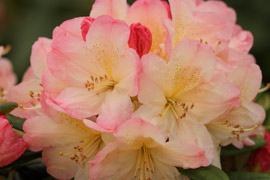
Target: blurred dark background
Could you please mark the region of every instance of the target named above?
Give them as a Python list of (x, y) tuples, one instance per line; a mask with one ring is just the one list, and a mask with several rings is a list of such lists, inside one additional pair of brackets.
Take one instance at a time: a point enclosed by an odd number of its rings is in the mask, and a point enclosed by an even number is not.
[[(55, 27), (65, 20), (80, 16), (88, 16), (94, 0), (0, 0), (0, 45), (5, 45), (10, 44), (12, 47), (12, 51), (6, 56), (13, 62), (15, 71), (18, 75), (20, 79), (29, 65), (29, 60), (32, 44), (36, 41), (38, 37), (51, 37), (52, 32)], [(255, 38), (255, 42), (251, 52), (256, 58), (258, 63), (261, 67), (264, 77), (264, 83), (270, 82), (270, 0), (224, 0), (228, 5), (236, 10), (238, 17), (237, 23), (241, 25), (243, 28), (252, 32)], [(133, 0), (129, 0), (129, 4), (133, 2)]]

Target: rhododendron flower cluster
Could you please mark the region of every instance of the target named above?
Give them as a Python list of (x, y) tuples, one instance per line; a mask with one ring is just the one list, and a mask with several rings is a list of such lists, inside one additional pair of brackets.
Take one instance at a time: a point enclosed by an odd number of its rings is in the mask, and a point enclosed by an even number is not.
[[(8, 94), (2, 91), (9, 101), (17, 102), (20, 107), (16, 114), (27, 119), (23, 128), (25, 133), (23, 137), (32, 151), (42, 151), (48, 173), (58, 179), (95, 180), (125, 180), (129, 179), (150, 180), (164, 179), (169, 180), (188, 179), (177, 171), (176, 167), (191, 169), (208, 166), (212, 164), (220, 168), (220, 146), (232, 144), (239, 148), (255, 144), (248, 136), (256, 133), (257, 127), (261, 126), (265, 116), (265, 110), (253, 101), (259, 91), (262, 79), (261, 71), (249, 51), (253, 43), (253, 35), (236, 24), (236, 12), (220, 1), (182, 0), (169, 0), (169, 3), (159, 0), (138, 0), (130, 6), (123, 0), (96, 0), (89, 17), (80, 17), (65, 21), (53, 31), (52, 39), (41, 38), (32, 46), (31, 65), (20, 84), (8, 89)], [(3, 90), (10, 87), (4, 84)]]

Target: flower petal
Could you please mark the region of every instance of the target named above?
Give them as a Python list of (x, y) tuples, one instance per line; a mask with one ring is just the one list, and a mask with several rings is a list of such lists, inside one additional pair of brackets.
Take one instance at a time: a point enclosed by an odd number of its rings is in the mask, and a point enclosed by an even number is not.
[(243, 65), (241, 64), (232, 69), (229, 74), (228, 77), (229, 80), (241, 89), (241, 100), (245, 102), (251, 102), (256, 96), (260, 88), (262, 80), (262, 73), (259, 66), (255, 64), (252, 63), (252, 64)]
[(38, 41), (35, 42), (32, 48), (32, 52), (30, 60), (31, 62), (31, 66), (34, 73), (40, 80), (43, 72), (47, 67), (47, 55), (48, 53), (51, 49), (51, 40), (46, 38), (39, 38)]
[(69, 114), (74, 117), (81, 118), (87, 118), (97, 114), (100, 112), (100, 108), (103, 101), (105, 97), (105, 93), (102, 93), (98, 94), (94, 92), (88, 91), (87, 89), (75, 88), (67, 88), (61, 92), (57, 98), (55, 98), (56, 104), (57, 104)]
[(71, 160), (70, 158), (62, 156), (59, 155), (59, 152), (65, 150), (66, 148), (70, 150), (72, 147), (67, 148), (66, 146), (64, 147), (57, 147), (44, 149), (42, 153), (43, 159), (47, 167), (47, 172), (54, 177), (58, 179), (62, 179), (64, 180), (73, 178), (78, 170), (79, 167), (78, 164)]
[(125, 146), (118, 142), (114, 142), (109, 144), (96, 155), (95, 159), (88, 164), (89, 165), (90, 173), (90, 179), (93, 180), (116, 180), (133, 179), (134, 177), (135, 166), (136, 166), (137, 152), (138, 151), (134, 150), (123, 149), (124, 147)]
[(179, 99), (183, 102), (193, 103), (194, 107), (187, 112), (194, 118), (198, 120), (202, 123), (207, 123), (214, 120), (222, 115), (232, 109), (240, 106), (240, 90), (234, 85), (228, 81), (225, 77), (217, 75), (210, 82), (201, 85), (196, 88), (179, 95)]
[(101, 107), (101, 112), (97, 120), (97, 124), (103, 128), (110, 130), (114, 130), (119, 127), (121, 123), (131, 118), (133, 110), (133, 106), (130, 97), (114, 89), (111, 93), (107, 93), (105, 100), (102, 106)]
[(108, 15), (114, 18), (115, 19), (124, 20), (126, 17), (128, 6), (126, 0), (96, 0), (92, 7), (92, 9), (90, 15), (91, 17), (95, 18), (102, 15)]
[(173, 50), (171, 54), (170, 60), (168, 64), (170, 67), (169, 75), (171, 76), (174, 86), (176, 92), (181, 92), (189, 90), (199, 85), (204, 82), (206, 82), (210, 80), (214, 74), (216, 65), (216, 57), (209, 46), (202, 44), (198, 41), (191, 40), (185, 39), (178, 44)]

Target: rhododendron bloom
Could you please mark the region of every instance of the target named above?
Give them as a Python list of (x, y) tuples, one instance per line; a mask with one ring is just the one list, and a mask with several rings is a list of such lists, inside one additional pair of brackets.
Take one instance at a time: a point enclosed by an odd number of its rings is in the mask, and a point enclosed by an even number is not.
[[(23, 137), (26, 142), (28, 142), (30, 150), (35, 151), (43, 150), (42, 156), (47, 168), (48, 173), (58, 179), (70, 179), (74, 177), (77, 180), (88, 180), (89, 178), (87, 164), (104, 145), (101, 135), (103, 129), (95, 125), (96, 129), (92, 129), (87, 126), (80, 120), (71, 117), (65, 113), (53, 110), (49, 106), (48, 115), (45, 114), (36, 116), (31, 118), (26, 121), (23, 127), (25, 133)], [(90, 119), (90, 124), (95, 124)]]
[(242, 102), (240, 107), (233, 109), (226, 115), (218, 120), (214, 121), (207, 125), (208, 129), (218, 142), (218, 143), (224, 146), (233, 143), (238, 147), (242, 149), (243, 145), (239, 140), (246, 139), (249, 135), (254, 134), (254, 130), (261, 125), (265, 117), (265, 112), (263, 108), (259, 105), (251, 101), (256, 97), (259, 90), (262, 78), (260, 68), (256, 64), (244, 63), (243, 65), (236, 67), (232, 68), (228, 76), (229, 80), (241, 89), (241, 95), (240, 97)]
[[(108, 16), (100, 16), (93, 21), (86, 36), (86, 41), (84, 41), (81, 32), (81, 24), (85, 18), (79, 18), (67, 21), (54, 30), (52, 45), (52, 49), (48, 56), (48, 66), (52, 76), (44, 75), (43, 82), (45, 90), (51, 97), (53, 102), (71, 115), (78, 118), (87, 118), (99, 114), (97, 122), (108, 129), (114, 129), (118, 125), (108, 119), (115, 119), (114, 116), (123, 116), (124, 119), (130, 116), (130, 113), (133, 109), (130, 97), (137, 95), (138, 83), (138, 73), (140, 66), (139, 57), (133, 49), (127, 48), (130, 32), (128, 25), (121, 21), (115, 20)], [(58, 94), (53, 85), (48, 87), (52, 77), (65, 83), (67, 87), (59, 88)], [(129, 107), (125, 113), (118, 113), (122, 106)]]
[(51, 44), (51, 40), (46, 38), (40, 38), (35, 43), (32, 48), (31, 61), (31, 66), (25, 74), (21, 83), (11, 88), (7, 94), (7, 98), (9, 101), (18, 103), (22, 110), (16, 110), (15, 114), (26, 118), (33, 116), (37, 114), (41, 111), (40, 98), (41, 93), (43, 89), (41, 81), (42, 74), (47, 67), (47, 54), (50, 49)]
[(90, 178), (93, 180), (123, 180), (136, 179), (145, 180), (154, 179), (179, 180), (183, 178), (174, 166), (186, 168), (196, 168), (202, 166), (208, 166), (210, 162), (208, 160), (205, 156), (205, 151), (192, 143), (185, 141), (185, 137), (182, 137), (182, 140), (175, 141), (171, 141), (157, 128), (151, 124), (139, 118), (134, 118), (123, 123), (119, 128), (116, 134), (116, 141), (109, 144), (97, 154), (94, 160), (89, 163), (90, 173)]
[(0, 104), (6, 102), (6, 95), (9, 89), (13, 86), (14, 86), (17, 80), (16, 76), (13, 72), (12, 64), (6, 59), (1, 57), (3, 54), (7, 53), (8, 49), (9, 48), (5, 48), (2, 46), (0, 46)]
[(213, 54), (209, 46), (202, 44), (197, 41), (189, 40), (183, 40), (172, 51), (170, 59), (168, 63), (159, 57), (153, 54), (146, 55), (142, 58), (143, 68), (141, 78), (140, 89), (138, 99), (143, 104), (136, 113), (139, 116), (145, 117), (158, 126), (169, 133), (180, 131), (176, 125), (188, 116), (197, 122), (203, 124), (210, 122), (235, 107), (239, 107), (239, 100), (240, 92), (238, 88), (221, 75), (215, 75), (215, 70), (216, 58)]
[(0, 167), (6, 166), (7, 165), (11, 163), (17, 159), (23, 154), (27, 147), (27, 145), (23, 140), (23, 139), (19, 137), (19, 135), (15, 132), (13, 130), (9, 122), (4, 116), (0, 116)]
[(205, 1), (197, 2), (193, 0), (171, 0), (169, 1), (172, 14), (172, 20), (168, 19), (164, 19), (164, 24), (168, 30), (168, 34), (166, 42), (166, 51), (170, 54), (171, 49), (177, 45), (180, 41), (186, 38), (201, 40), (201, 42), (208, 44), (217, 52), (221, 49), (227, 46), (230, 41), (232, 35), (236, 20), (236, 15), (234, 10), (226, 6), (225, 2), (217, 1)]

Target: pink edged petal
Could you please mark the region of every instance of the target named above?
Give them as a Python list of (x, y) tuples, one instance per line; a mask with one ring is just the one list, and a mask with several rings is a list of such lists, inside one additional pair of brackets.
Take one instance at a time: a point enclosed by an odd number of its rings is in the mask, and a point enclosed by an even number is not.
[[(107, 73), (110, 77), (112, 72), (111, 72), (113, 67), (118, 60), (124, 53), (126, 49), (130, 33), (130, 29), (129, 29), (128, 25), (123, 22), (118, 20), (114, 20), (109, 16), (101, 16), (97, 18), (92, 24), (90, 29), (86, 37), (86, 42), (87, 46), (90, 50), (92, 57), (95, 61), (99, 65), (104, 68), (103, 73)], [(99, 70), (100, 71), (103, 69)]]
[(125, 53), (125, 55), (119, 58), (117, 62), (114, 66), (112, 72), (112, 77), (115, 82), (118, 82), (115, 86), (115, 88), (124, 94), (126, 94), (130, 96), (136, 96), (138, 91), (139, 75), (139, 73), (141, 66), (140, 60), (136, 52), (132, 49), (128, 49)]
[(68, 87), (68, 85), (64, 82), (60, 80), (55, 78), (49, 70), (48, 69), (44, 71), (42, 78), (42, 84), (45, 92), (49, 94), (51, 97), (55, 97), (61, 93), (64, 89)]
[(61, 92), (55, 99), (56, 104), (57, 104), (69, 114), (74, 117), (76, 117), (80, 119), (83, 118), (87, 118), (97, 114), (100, 112), (100, 107), (105, 97), (105, 93), (102, 93), (98, 94), (94, 92), (91, 92), (86, 89), (76, 88), (67, 88)]
[(125, 145), (120, 143), (116, 141), (116, 142), (111, 143), (106, 146), (96, 155), (95, 159), (88, 164), (90, 172), (90, 179), (93, 180), (126, 180), (133, 179), (134, 175), (137, 157), (137, 152), (138, 151), (134, 150), (125, 149)]
[(72, 36), (74, 36), (78, 38), (82, 38), (81, 31), (80, 26), (81, 28), (81, 24), (85, 17), (76, 17), (78, 18), (74, 18), (63, 22), (59, 27), (59, 28), (60, 29), (56, 28), (53, 33), (53, 39), (56, 34), (57, 34), (59, 29), (63, 30), (64, 31), (68, 34)]
[(224, 77), (221, 75), (217, 75), (209, 82), (201, 85), (196, 88), (186, 92), (182, 94), (179, 97), (183, 103), (184, 102), (193, 103), (194, 105), (193, 109), (188, 110), (188, 114), (202, 123), (205, 124), (216, 119), (232, 109), (240, 106), (241, 101), (240, 100), (240, 91), (238, 87), (231, 83)]
[(91, 74), (96, 72), (95, 67), (92, 66), (90, 53), (85, 43), (82, 38), (77, 37), (69, 35), (63, 30), (59, 30), (58, 34), (53, 39), (52, 46), (52, 50), (48, 54), (48, 67), (51, 72), (56, 78), (61, 80), (70, 85), (78, 87), (83, 87), (86, 82), (89, 78)]
[(168, 12), (162, 1), (158, 0), (138, 0), (133, 3), (128, 12), (127, 18), (127, 22), (130, 24), (135, 23), (140, 23), (145, 26), (151, 31), (152, 35), (152, 46), (150, 51), (152, 52), (156, 49), (159, 49), (159, 45), (165, 41), (166, 35), (166, 30), (163, 25), (162, 23), (162, 19), (164, 18), (168, 18)]
[[(57, 147), (44, 149), (42, 153), (43, 159), (47, 167), (47, 172), (54, 177), (58, 179), (65, 180), (72, 179), (76, 174), (78, 170), (79, 166), (75, 161), (73, 161), (68, 157), (60, 156), (59, 153), (60, 152), (67, 148), (66, 146), (62, 147)], [(68, 149), (72, 149), (71, 145)]]
[(121, 125), (118, 130), (116, 134), (117, 137), (120, 137), (125, 144), (128, 144), (133, 145), (136, 140), (140, 138), (144, 138), (146, 139), (150, 138), (151, 139), (155, 141), (153, 142), (147, 143), (147, 141), (145, 142), (148, 148), (150, 148), (154, 147), (158, 144), (160, 145), (164, 145), (166, 138), (161, 130), (156, 127), (150, 123), (140, 118), (132, 118)]
[(234, 29), (234, 35), (229, 44), (229, 47), (243, 54), (247, 54), (251, 48), (253, 44), (254, 40), (253, 36), (251, 32), (242, 30), (242, 28), (240, 26), (236, 25)]
[(123, 94), (117, 90), (113, 90), (113, 91), (106, 94), (105, 100), (101, 107), (101, 112), (97, 120), (97, 124), (103, 128), (109, 130), (114, 130), (118, 128), (121, 124), (122, 123), (131, 118), (133, 111), (133, 105), (129, 96), (124, 94)]
[(83, 122), (85, 125), (91, 129), (92, 129), (99, 132), (112, 132), (110, 130), (104, 129), (104, 128), (100, 126), (96, 123), (91, 120), (87, 119), (84, 119)]
[(202, 44), (198, 41), (186, 39), (180, 42), (172, 51), (169, 63), (167, 64), (170, 66), (170, 70), (168, 74), (171, 76), (174, 86), (176, 93), (179, 91), (181, 92), (189, 90), (201, 84), (210, 80), (214, 74), (216, 65), (216, 57), (213, 53), (210, 47), (207, 45)]
[[(33, 151), (38, 151), (44, 148), (54, 146), (62, 146), (73, 143), (78, 142), (80, 142), (81, 138), (80, 133), (82, 134), (83, 132), (71, 126), (67, 123), (55, 120), (52, 119), (45, 115), (39, 115), (27, 120), (24, 124), (23, 127), (25, 133), (23, 137), (25, 141), (29, 144), (29, 148)], [(77, 122), (82, 124), (84, 124), (81, 122)], [(79, 121), (78, 119), (76, 122)]]
[(12, 65), (10, 61), (4, 58), (0, 59), (0, 87), (6, 90), (7, 90), (11, 87), (15, 85), (17, 81), (17, 77), (13, 72), (13, 70)]
[(92, 9), (90, 15), (91, 17), (95, 18), (102, 15), (108, 15), (115, 19), (125, 20), (128, 8), (128, 4), (127, 4), (126, 0), (96, 0), (92, 7)]
[(157, 148), (159, 149), (157, 150), (153, 149), (151, 154), (157, 159), (161, 162), (167, 165), (174, 166), (176, 166), (184, 168), (197, 168), (201, 166), (208, 166), (210, 163), (207, 159), (205, 155), (205, 151), (199, 147), (195, 145), (188, 143), (185, 141), (168, 141), (165, 146)]
[(259, 66), (255, 64), (251, 63), (253, 64), (242, 65), (241, 63), (240, 65), (233, 68), (229, 74), (228, 79), (237, 86), (241, 89), (241, 100), (245, 102), (249, 102), (253, 100), (256, 96), (260, 88), (262, 80), (262, 73)]
[(31, 62), (31, 66), (34, 73), (38, 78), (41, 78), (43, 72), (47, 67), (47, 55), (48, 53), (51, 49), (51, 40), (46, 38), (39, 38), (38, 41), (35, 42), (32, 48), (32, 52), (30, 60)]
[(204, 155), (210, 163), (211, 162), (212, 162), (214, 158), (213, 155), (215, 150), (212, 138), (205, 126), (195, 121), (192, 118), (188, 117), (185, 119), (179, 120), (176, 126), (178, 126), (177, 131), (178, 132), (172, 132), (170, 136), (170, 140), (174, 141), (187, 142), (190, 144), (195, 145), (204, 150)]

